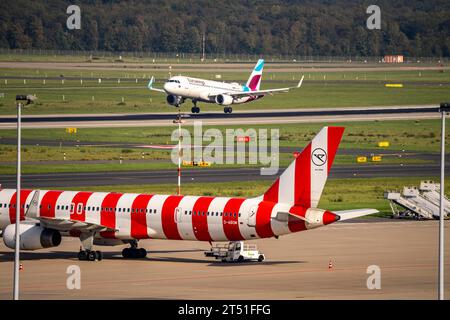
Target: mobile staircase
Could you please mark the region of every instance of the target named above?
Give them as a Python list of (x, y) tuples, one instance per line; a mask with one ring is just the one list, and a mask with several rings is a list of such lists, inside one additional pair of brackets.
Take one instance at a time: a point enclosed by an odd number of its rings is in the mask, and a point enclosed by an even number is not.
[[(404, 218), (427, 219), (439, 219), (439, 201), (440, 197), (439, 192), (439, 185), (431, 181), (422, 181), (419, 188), (415, 187), (404, 187), (402, 193), (394, 191), (387, 191), (384, 195), (385, 199), (389, 200), (391, 209), (393, 213), (393, 218)], [(446, 217), (450, 212), (450, 202), (446, 197), (444, 200), (444, 213)]]

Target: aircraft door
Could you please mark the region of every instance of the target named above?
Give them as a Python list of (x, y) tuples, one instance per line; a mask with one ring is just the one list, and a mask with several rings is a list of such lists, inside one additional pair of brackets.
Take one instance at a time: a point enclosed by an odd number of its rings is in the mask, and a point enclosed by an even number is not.
[(183, 211), (181, 207), (177, 207), (176, 209), (175, 207), (174, 218), (175, 222), (177, 223), (181, 223), (182, 221), (182, 213)]
[(256, 225), (256, 215), (258, 207), (256, 206), (252, 206), (254, 207), (251, 207), (249, 216), (248, 217), (247, 225), (251, 227), (255, 227)]

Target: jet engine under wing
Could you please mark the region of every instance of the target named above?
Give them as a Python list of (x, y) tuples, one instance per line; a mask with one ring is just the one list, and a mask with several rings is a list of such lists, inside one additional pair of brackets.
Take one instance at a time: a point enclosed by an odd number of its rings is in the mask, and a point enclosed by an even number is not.
[(268, 94), (279, 93), (285, 93), (287, 92), (291, 89), (300, 88), (302, 84), (304, 77), (303, 75), (302, 77), (298, 84), (294, 87), (290, 87), (273, 89), (261, 90), (251, 91), (237, 92), (233, 92), (223, 93), (224, 95), (228, 95), (237, 98), (249, 96), (255, 96)]

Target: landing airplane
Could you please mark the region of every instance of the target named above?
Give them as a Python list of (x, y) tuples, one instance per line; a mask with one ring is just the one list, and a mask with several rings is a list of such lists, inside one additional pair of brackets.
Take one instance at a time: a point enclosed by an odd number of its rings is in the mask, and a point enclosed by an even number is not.
[(191, 109), (192, 113), (199, 113), (201, 108), (197, 107), (197, 102), (214, 103), (224, 107), (224, 113), (232, 113), (232, 104), (241, 104), (257, 100), (263, 97), (267, 94), (273, 95), (274, 93), (287, 92), (291, 89), (301, 87), (304, 77), (302, 77), (297, 86), (284, 88), (260, 90), (262, 75), (264, 64), (264, 60), (260, 59), (255, 66), (245, 86), (237, 83), (228, 83), (194, 78), (183, 76), (176, 76), (172, 77), (164, 84), (163, 89), (158, 89), (153, 87), (154, 81), (154, 77), (152, 77), (148, 84), (148, 89), (167, 94), (167, 102), (171, 105), (178, 107), (187, 99), (191, 99), (194, 105)]
[[(146, 250), (137, 246), (140, 239), (162, 239), (193, 240), (213, 242), (227, 241), (232, 242), (262, 238), (270, 238), (321, 227), (332, 223), (379, 212), (374, 209), (365, 209), (338, 211), (333, 212), (317, 208), (325, 184), (344, 130), (342, 127), (324, 127), (264, 194), (254, 198), (238, 198), (206, 196), (193, 196), (95, 192), (43, 190), (22, 190), (20, 198), (20, 249), (25, 250), (33, 250), (58, 246), (61, 242), (61, 236), (70, 236), (79, 238), (83, 247), (78, 254), (78, 259), (92, 261), (102, 259), (102, 253), (93, 249), (94, 245), (111, 246), (125, 244), (130, 244), (122, 252), (123, 258), (144, 258), (147, 254)], [(0, 193), (0, 227), (3, 231), (3, 239), (6, 246), (13, 249), (15, 244), (16, 189), (2, 189)]]

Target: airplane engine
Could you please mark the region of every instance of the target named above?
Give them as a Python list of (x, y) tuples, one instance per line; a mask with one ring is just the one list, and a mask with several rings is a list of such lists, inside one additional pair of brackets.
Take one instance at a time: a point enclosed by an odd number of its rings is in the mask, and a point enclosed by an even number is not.
[[(58, 246), (61, 242), (61, 235), (59, 231), (42, 227), (37, 225), (27, 224), (20, 224), (20, 249), (25, 250), (33, 250)], [(10, 224), (4, 229), (3, 236), (3, 240), (5, 244), (8, 248), (15, 249), (15, 224)]]
[(178, 106), (182, 103), (184, 102), (183, 98), (175, 95), (169, 94), (166, 99), (167, 103), (174, 106)]
[(220, 94), (216, 96), (215, 101), (218, 104), (223, 106), (227, 106), (232, 104), (233, 102), (233, 97), (226, 95)]

